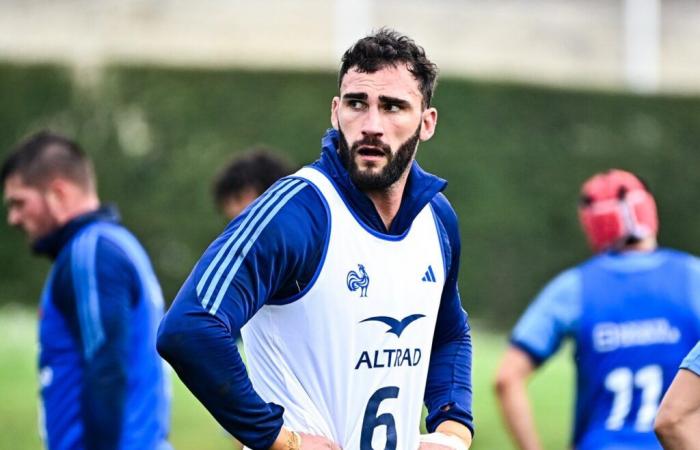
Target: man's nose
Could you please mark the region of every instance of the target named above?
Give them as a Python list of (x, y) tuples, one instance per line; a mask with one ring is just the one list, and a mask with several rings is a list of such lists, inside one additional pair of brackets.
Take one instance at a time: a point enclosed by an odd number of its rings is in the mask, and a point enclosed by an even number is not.
[(383, 131), (382, 118), (379, 109), (376, 107), (369, 107), (365, 115), (362, 128), (362, 134), (366, 136), (383, 136)]
[(10, 226), (18, 226), (20, 223), (20, 215), (16, 210), (12, 209), (9, 209), (7, 217), (7, 221)]

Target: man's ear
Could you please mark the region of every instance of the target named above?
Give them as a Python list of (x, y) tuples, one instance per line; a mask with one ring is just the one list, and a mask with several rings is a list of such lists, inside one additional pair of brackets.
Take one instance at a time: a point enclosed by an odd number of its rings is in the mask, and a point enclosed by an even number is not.
[(438, 113), (436, 108), (431, 107), (424, 110), (421, 114), (421, 128), (419, 137), (421, 141), (426, 141), (430, 139), (434, 134), (437, 123)]
[(64, 204), (68, 194), (68, 187), (66, 182), (60, 178), (55, 178), (46, 183), (44, 190), (44, 194), (47, 202), (50, 208), (59, 207)]
[(340, 99), (337, 95), (332, 99), (331, 108), (331, 123), (333, 128), (337, 130), (339, 129), (339, 125), (337, 115), (338, 109), (340, 105)]

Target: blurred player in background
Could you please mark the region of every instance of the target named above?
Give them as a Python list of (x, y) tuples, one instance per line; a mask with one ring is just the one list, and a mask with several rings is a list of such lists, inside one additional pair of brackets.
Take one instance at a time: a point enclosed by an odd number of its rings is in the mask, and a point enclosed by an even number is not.
[(220, 212), (230, 219), (237, 217), (249, 204), (257, 198), (279, 179), (292, 173), (294, 169), (290, 163), (284, 158), (263, 147), (254, 147), (246, 152), (241, 156), (236, 156), (217, 174), (212, 185), (212, 191), (215, 203)]
[[(331, 104), (332, 129), (323, 137), (321, 159), (275, 184), (228, 226), (203, 255), (168, 311), (159, 331), (158, 348), (190, 389), (228, 431), (252, 449), (324, 449), (337, 448), (369, 450), (467, 449), (471, 442), (471, 343), (468, 324), (457, 289), (460, 248), (457, 217), (442, 192), (447, 182), (423, 171), (414, 160), (418, 143), (433, 137), (438, 113), (430, 104), (438, 71), (413, 41), (390, 30), (382, 30), (361, 40), (344, 54), (339, 77), (340, 93)], [(236, 349), (234, 337), (242, 327), (250, 379)], [(418, 436), (423, 399), (428, 408), (427, 427), (431, 435)]]
[(46, 447), (53, 450), (104, 449), (170, 449), (167, 439), (169, 416), (169, 381), (162, 362), (155, 349), (156, 328), (163, 313), (163, 300), (160, 288), (147, 255), (135, 237), (119, 223), (118, 212), (113, 208), (100, 205), (92, 163), (75, 142), (56, 134), (41, 131), (21, 143), (5, 160), (0, 173), (9, 224), (20, 229), (26, 234), (34, 252), (49, 257), (54, 263), (44, 288), (39, 309), (39, 362), (43, 431)]
[(700, 443), (699, 432), (700, 434), (700, 340), (691, 352), (684, 360), (679, 371), (663, 399), (658, 414), (655, 425), (655, 430), (665, 450), (690, 450), (697, 449)]
[(592, 176), (582, 187), (579, 214), (584, 230), (596, 255), (583, 263), (560, 274), (545, 287), (518, 322), (511, 336), (511, 345), (504, 357), (497, 375), (496, 388), (505, 420), (519, 449), (541, 449), (526, 389), (526, 383), (531, 374), (558, 349), (565, 338), (571, 338), (575, 344), (575, 361), (577, 372), (577, 391), (573, 445), (576, 450), (636, 450), (661, 449), (653, 431), (653, 424), (661, 397), (670, 384), (680, 362), (700, 336), (700, 260), (686, 253), (657, 247), (657, 212), (654, 199), (643, 183), (630, 172), (613, 170)]

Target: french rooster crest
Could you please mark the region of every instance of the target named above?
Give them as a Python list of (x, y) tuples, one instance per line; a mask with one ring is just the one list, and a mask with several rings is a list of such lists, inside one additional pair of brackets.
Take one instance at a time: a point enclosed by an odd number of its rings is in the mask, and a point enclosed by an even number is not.
[(367, 297), (367, 290), (370, 280), (368, 275), (363, 264), (358, 264), (359, 275), (357, 272), (351, 270), (347, 276), (347, 286), (350, 291), (355, 291), (360, 289), (360, 297)]

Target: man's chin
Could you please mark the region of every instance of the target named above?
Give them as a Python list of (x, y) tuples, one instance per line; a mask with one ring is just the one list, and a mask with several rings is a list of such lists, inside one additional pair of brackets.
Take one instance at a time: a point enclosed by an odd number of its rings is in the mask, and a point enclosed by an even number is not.
[(386, 161), (372, 161), (368, 162), (364, 161), (362, 162), (356, 161), (356, 170), (358, 174), (362, 175), (375, 176), (379, 174), (383, 171), (386, 166)]
[(49, 233), (45, 233), (41, 234), (32, 232), (32, 233), (28, 232), (24, 230), (19, 230), (24, 234), (25, 240), (28, 244), (32, 246), (42, 239), (45, 236)]

